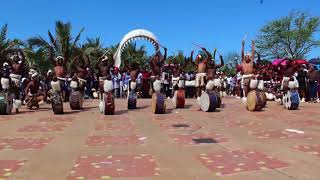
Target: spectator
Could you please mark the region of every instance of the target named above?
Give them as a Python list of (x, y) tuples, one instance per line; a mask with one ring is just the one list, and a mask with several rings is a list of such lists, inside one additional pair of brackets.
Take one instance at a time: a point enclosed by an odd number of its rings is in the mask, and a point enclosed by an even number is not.
[(302, 66), (298, 71), (298, 74), (297, 78), (299, 85), (299, 94), (301, 98), (301, 102), (305, 102), (306, 92), (306, 83), (307, 73)]
[(169, 90), (170, 86), (170, 76), (168, 72), (162, 72), (161, 80), (162, 82), (163, 87), (162, 88), (163, 93), (166, 94), (167, 97), (171, 96), (170, 95), (170, 88)]
[(310, 65), (309, 70), (308, 76), (309, 80), (309, 90), (310, 102), (316, 102), (317, 98), (317, 91), (318, 77), (318, 73), (315, 69), (313, 65)]
[(121, 74), (119, 73), (119, 69), (117, 68), (115, 68), (113, 75), (113, 81), (114, 89), (114, 93), (116, 98), (120, 98), (120, 90)]
[(140, 72), (137, 77), (136, 83), (137, 81), (137, 87), (138, 97), (141, 97), (142, 93), (141, 90), (142, 92), (142, 73)]

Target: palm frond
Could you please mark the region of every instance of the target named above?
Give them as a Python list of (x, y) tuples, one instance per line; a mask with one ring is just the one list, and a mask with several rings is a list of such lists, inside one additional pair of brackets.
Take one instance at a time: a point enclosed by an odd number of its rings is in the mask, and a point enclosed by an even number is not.
[(1, 26), (0, 35), (0, 43), (1, 45), (5, 44), (5, 42), (7, 38), (8, 25), (6, 23), (2, 28)]
[(73, 43), (73, 46), (75, 46), (78, 42), (80, 39), (81, 35), (84, 30), (84, 28), (82, 28), (76, 37)]

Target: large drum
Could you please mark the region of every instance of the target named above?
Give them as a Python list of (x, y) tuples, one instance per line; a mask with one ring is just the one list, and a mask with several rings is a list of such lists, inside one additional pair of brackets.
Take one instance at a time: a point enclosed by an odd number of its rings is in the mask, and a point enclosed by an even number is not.
[(221, 106), (222, 100), (221, 96), (221, 92), (218, 90), (216, 90), (215, 93), (217, 97), (217, 108), (220, 108)]
[(0, 115), (10, 115), (12, 112), (13, 105), (13, 101), (12, 96), (10, 96), (8, 92), (0, 92)]
[(267, 97), (265, 92), (261, 91), (259, 92), (261, 93), (264, 104), (263, 108), (264, 107), (265, 107), (267, 103)]
[(177, 90), (174, 93), (173, 99), (173, 103), (176, 108), (184, 108), (185, 102), (185, 90), (181, 89)]
[(287, 91), (287, 92), (283, 97), (283, 104), (286, 109), (290, 110), (294, 110), (298, 109), (299, 105), (299, 103), (300, 99), (298, 91), (290, 90), (292, 91)]
[(63, 108), (63, 100), (61, 95), (59, 94), (61, 93), (55, 92), (52, 95), (52, 107), (54, 114), (62, 114), (64, 113)]
[(128, 109), (136, 109), (137, 99), (137, 93), (135, 91), (131, 91), (130, 93), (129, 91), (128, 100)]
[(266, 99), (264, 95), (266, 95), (262, 92), (256, 91), (257, 90), (253, 90), (249, 92), (247, 96), (247, 109), (250, 111), (260, 111), (264, 106), (265, 108), (265, 103)]
[(69, 102), (70, 100), (70, 106), (72, 110), (78, 110), (82, 109), (83, 101), (83, 93), (79, 91), (75, 91), (73, 89), (70, 95)]
[(213, 91), (206, 91), (208, 92), (202, 91), (202, 93), (200, 97), (200, 107), (202, 111), (207, 112), (212, 112), (216, 110), (218, 103), (218, 99), (216, 93)]
[(159, 92), (155, 92), (157, 93), (153, 93), (152, 98), (152, 112), (155, 114), (164, 114), (166, 110), (166, 106), (165, 99), (166, 99), (165, 95)]
[(114, 97), (112, 93), (110, 92), (108, 93), (104, 93), (103, 95), (103, 99), (100, 103), (99, 108), (100, 108), (100, 112), (104, 114), (105, 115), (114, 115), (115, 109)]

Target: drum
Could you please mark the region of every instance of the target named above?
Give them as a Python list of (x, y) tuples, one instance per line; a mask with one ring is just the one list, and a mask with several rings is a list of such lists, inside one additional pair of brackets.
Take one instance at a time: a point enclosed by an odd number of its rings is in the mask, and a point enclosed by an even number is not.
[(153, 93), (152, 98), (152, 112), (155, 114), (164, 114), (166, 110), (166, 106), (165, 101), (166, 98), (165, 95), (159, 92), (155, 92), (157, 93)]
[(70, 106), (72, 110), (78, 110), (82, 109), (83, 101), (83, 96), (82, 92), (79, 91), (75, 91), (73, 89), (70, 95), (69, 102), (70, 100)]
[(177, 90), (174, 92), (173, 101), (175, 107), (178, 108), (184, 108), (185, 102), (185, 90), (181, 89)]
[(221, 101), (222, 97), (221, 99), (221, 92), (217, 90), (216, 92), (215, 90), (215, 93), (217, 97), (217, 108), (220, 108), (221, 106), (222, 99)]
[(216, 93), (213, 91), (206, 91), (208, 92), (202, 91), (202, 93), (200, 97), (200, 107), (202, 111), (207, 112), (211, 112), (215, 111), (215, 110), (217, 107), (218, 103), (218, 99)]
[(61, 97), (60, 93), (54, 92), (52, 95), (52, 107), (54, 114), (62, 114), (64, 113), (63, 108), (63, 104), (62, 95)]
[(266, 92), (260, 91), (261, 95), (262, 95), (262, 99), (264, 103), (263, 105), (265, 105), (262, 107), (265, 107), (267, 103), (267, 97), (265, 93)]
[(104, 115), (114, 115), (115, 110), (115, 106), (114, 97), (112, 93), (104, 93), (103, 96), (104, 107), (103, 111)]
[(261, 92), (255, 90), (253, 90), (249, 92), (247, 96), (247, 110), (252, 111), (260, 111), (265, 105), (266, 98), (265, 100), (264, 98), (264, 94), (265, 93)]
[(12, 112), (13, 104), (13, 100), (11, 96), (10, 96), (8, 92), (0, 92), (0, 115), (10, 115)]
[(137, 99), (137, 93), (135, 91), (131, 91), (130, 93), (129, 91), (128, 102), (128, 109), (136, 109)]
[(299, 103), (300, 99), (298, 91), (287, 91), (287, 95), (286, 93), (283, 97), (283, 104), (286, 109), (291, 110), (297, 110), (299, 106)]

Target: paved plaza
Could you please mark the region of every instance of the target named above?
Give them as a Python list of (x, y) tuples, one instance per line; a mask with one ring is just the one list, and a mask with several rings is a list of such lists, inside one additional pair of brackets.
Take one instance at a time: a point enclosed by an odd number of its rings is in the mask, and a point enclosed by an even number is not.
[[(217, 180), (320, 180), (320, 117), (319, 104), (307, 103), (301, 104), (299, 110), (289, 111), (274, 102), (268, 102), (267, 108), (260, 112), (248, 112), (238, 98), (225, 97), (223, 101), (223, 107), (212, 113), (200, 112), (195, 99), (187, 99), (185, 109), (174, 109), (171, 102), (167, 99), (167, 114), (157, 115), (151, 113), (151, 99), (138, 99), (138, 105), (139, 109), (128, 111), (126, 100), (116, 100), (116, 116), (105, 116), (100, 114), (98, 108), (98, 100), (85, 100), (83, 111), (71, 111), (68, 104), (64, 105), (65, 115), (53, 115), (50, 105), (42, 105), (40, 110), (30, 110), (22, 108), (21, 113), (8, 116), (0, 116), (0, 179), (27, 180), (101, 180), (105, 179), (128, 180)], [(294, 129), (305, 132), (303, 134), (291, 133), (285, 129)]]

